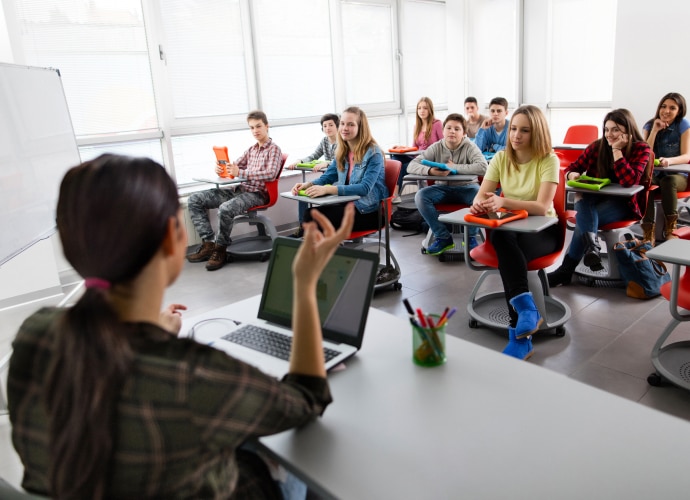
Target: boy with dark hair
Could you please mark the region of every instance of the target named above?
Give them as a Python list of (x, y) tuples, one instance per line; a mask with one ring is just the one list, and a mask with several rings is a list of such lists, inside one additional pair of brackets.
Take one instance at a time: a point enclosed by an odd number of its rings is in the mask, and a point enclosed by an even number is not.
[[(188, 205), (191, 219), (196, 230), (202, 239), (202, 244), (197, 251), (186, 256), (189, 262), (199, 262), (208, 261), (205, 268), (210, 271), (220, 269), (226, 262), (227, 247), (231, 242), (230, 235), (234, 221), (234, 217), (243, 213), (255, 206), (263, 205), (269, 201), (265, 183), (276, 178), (282, 163), (282, 154), (280, 149), (268, 135), (269, 125), (265, 112), (256, 110), (247, 114), (247, 123), (257, 143), (243, 153), (237, 161), (227, 165), (227, 172), (236, 177), (240, 176), (248, 180), (232, 188), (217, 188), (195, 193), (188, 198)], [(219, 230), (215, 235), (209, 220), (208, 209), (218, 208)], [(217, 163), (216, 172), (219, 176), (222, 171), (221, 165)]]
[(466, 128), (467, 137), (472, 139), (476, 137), (478, 130), (481, 125), (488, 117), (484, 115), (480, 114), (477, 99), (471, 96), (465, 99), (464, 106), (467, 123), (467, 130)]
[[(479, 149), (465, 135), (466, 120), (461, 114), (453, 113), (447, 116), (444, 122), (443, 139), (433, 144), (420, 155), (413, 159), (408, 167), (408, 173), (436, 176), (440, 179), (432, 185), (419, 190), (415, 197), (415, 204), (435, 236), (434, 242), (427, 248), (426, 254), (437, 255), (455, 247), (452, 236), (445, 224), (438, 221), (438, 213), (434, 205), (440, 203), (459, 203), (471, 205), (479, 189), (478, 178), (467, 181), (444, 181), (443, 178), (449, 175), (450, 171), (436, 167), (425, 166), (420, 162), (424, 159), (445, 164), (450, 168), (460, 174), (468, 174), (483, 175), (487, 168), (487, 162)], [(477, 245), (476, 237), (477, 228), (473, 227), (469, 229), (470, 250)]]
[(494, 153), (505, 149), (507, 138), (509, 121), (506, 119), (508, 107), (508, 102), (505, 98), (499, 97), (495, 97), (490, 102), (490, 112), (491, 118), (484, 121), (481, 126), (476, 135), (475, 142), (481, 151)]

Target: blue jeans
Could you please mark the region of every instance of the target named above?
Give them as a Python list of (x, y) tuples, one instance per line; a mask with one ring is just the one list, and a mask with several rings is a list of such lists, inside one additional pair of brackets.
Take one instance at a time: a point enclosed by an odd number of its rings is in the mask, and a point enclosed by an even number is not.
[[(412, 159), (413, 158), (407, 155), (401, 155), (395, 154), (391, 155), (391, 159), (401, 161), (401, 168), (400, 173), (398, 177), (397, 182), (398, 189), (400, 195), (400, 190), (402, 189), (403, 179), (407, 173), (407, 168)], [(391, 195), (394, 193), (390, 193)]]
[[(451, 186), (447, 185), (434, 185), (421, 189), (415, 196), (415, 204), (420, 213), (427, 223), (437, 239), (447, 239), (452, 237), (446, 225), (438, 220), (439, 214), (434, 205), (440, 203), (458, 203), (471, 205), (479, 189), (479, 185), (475, 183), (461, 186), (455, 185)], [(476, 236), (478, 232), (478, 227), (469, 227), (469, 236)]]
[(582, 235), (591, 232), (596, 233), (599, 226), (618, 221), (635, 218), (635, 216), (629, 207), (627, 198), (623, 197), (618, 197), (586, 194), (574, 205), (577, 212), (576, 219), (576, 225), (571, 243), (567, 253), (569, 257), (578, 262), (583, 257), (585, 250), (585, 246)]

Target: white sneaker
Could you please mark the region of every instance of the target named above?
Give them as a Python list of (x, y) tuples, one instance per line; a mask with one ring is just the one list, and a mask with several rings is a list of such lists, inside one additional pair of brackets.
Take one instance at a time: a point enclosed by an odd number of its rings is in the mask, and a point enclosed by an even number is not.
[(392, 203), (395, 204), (400, 204), (401, 202), (402, 201), (400, 196), (394, 196), (392, 200)]

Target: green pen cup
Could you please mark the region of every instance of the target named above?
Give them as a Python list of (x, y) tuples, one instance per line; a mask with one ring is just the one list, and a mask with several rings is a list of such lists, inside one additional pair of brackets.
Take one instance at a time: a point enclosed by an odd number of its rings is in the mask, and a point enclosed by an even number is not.
[[(416, 325), (412, 325), (413, 362), (420, 366), (429, 367), (440, 366), (446, 362), (445, 325), (440, 328), (422, 328)], [(436, 325), (441, 316), (432, 314), (431, 317)]]

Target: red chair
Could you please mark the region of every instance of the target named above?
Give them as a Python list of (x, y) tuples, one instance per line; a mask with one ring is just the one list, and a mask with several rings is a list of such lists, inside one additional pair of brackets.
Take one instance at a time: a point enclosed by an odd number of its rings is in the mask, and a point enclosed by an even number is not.
[[(348, 238), (357, 242), (352, 248), (363, 249), (377, 247), (379, 252), (383, 249), (386, 255), (386, 259), (385, 264), (381, 264), (375, 285), (375, 289), (379, 289), (392, 286), (394, 290), (399, 290), (403, 287), (399, 280), (401, 273), (400, 267), (390, 248), (390, 219), (392, 211), (392, 197), (402, 165), (399, 160), (386, 159), (384, 164), (385, 174), (385, 183), (387, 187), (389, 195), (381, 201), (380, 208), (382, 215), (383, 213), (382, 223), (379, 228), (369, 230), (353, 231)], [(372, 235), (378, 233), (379, 237), (378, 241), (365, 242), (362, 238)], [(385, 242), (381, 243), (381, 230), (385, 228)]]
[(227, 251), (229, 256), (258, 256), (262, 262), (267, 260), (272, 249), (273, 241), (278, 235), (276, 227), (268, 217), (260, 213), (265, 211), (269, 208), (276, 204), (279, 198), (279, 182), (281, 173), (286, 161), (288, 154), (283, 153), (281, 166), (276, 176), (273, 180), (266, 182), (266, 188), (269, 196), (269, 200), (266, 204), (253, 207), (248, 210), (246, 214), (235, 215), (233, 227), (241, 223), (246, 223), (251, 226), (255, 226), (259, 234), (240, 237), (232, 242)]
[[(556, 251), (528, 262), (528, 283), (536, 304), (544, 321), (540, 327), (540, 331), (553, 329), (556, 335), (561, 336), (565, 335), (565, 324), (572, 314), (568, 305), (551, 295), (545, 269), (557, 262), (564, 248), (566, 231), (565, 186), (564, 169), (560, 168), (559, 182), (553, 202), (557, 214), (560, 240)], [(487, 229), (487, 236), (484, 242), (469, 252), (468, 266), (474, 270), (483, 271), (470, 295), (467, 308), (470, 316), (469, 327), (475, 328), (482, 324), (495, 328), (506, 329), (510, 322), (504, 291), (488, 293), (478, 296), (479, 289), (486, 278), (493, 274), (498, 274), (498, 260)]]
[[(574, 273), (584, 277), (587, 285), (592, 286), (595, 284), (595, 280), (610, 281), (618, 281), (621, 279), (617, 261), (612, 252), (613, 246), (619, 241), (624, 239), (624, 233), (632, 226), (639, 223), (641, 219), (634, 219), (622, 220), (599, 226), (598, 231), (600, 239), (604, 240), (607, 252), (601, 252), (602, 264), (605, 269), (598, 271), (593, 271), (588, 267), (583, 264), (579, 264)], [(652, 175), (654, 164), (654, 154), (650, 153), (649, 162), (640, 180), (643, 190), (636, 194), (641, 213), (645, 213), (650, 195), (653, 187), (651, 183)], [(575, 225), (575, 219), (572, 215), (567, 221), (571, 224)]]
[[(569, 127), (563, 140), (563, 144), (573, 144), (588, 145), (598, 139), (598, 126), (592, 125), (574, 125)], [(566, 167), (578, 158), (584, 149), (567, 149), (555, 147), (554, 151), (559, 157), (561, 166)]]

